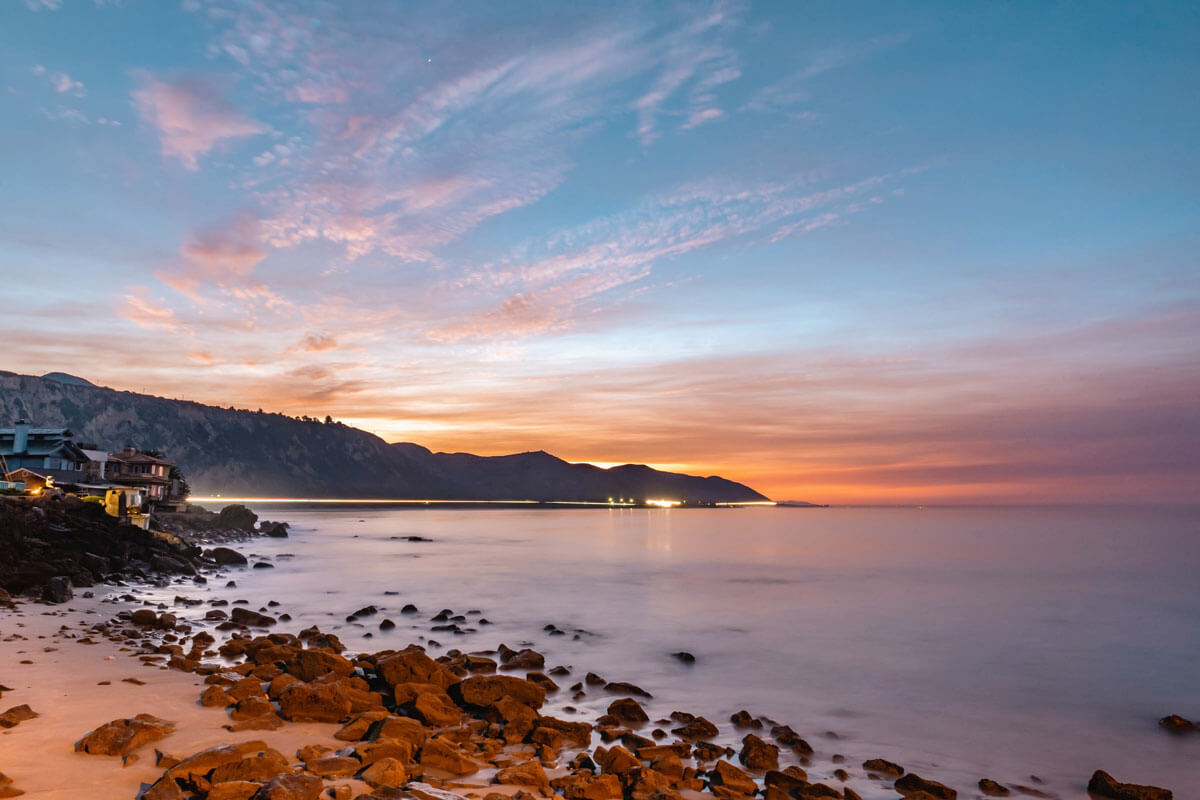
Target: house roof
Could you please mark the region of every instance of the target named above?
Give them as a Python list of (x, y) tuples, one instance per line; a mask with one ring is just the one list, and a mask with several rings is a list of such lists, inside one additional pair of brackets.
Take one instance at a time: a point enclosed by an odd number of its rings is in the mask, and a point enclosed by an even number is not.
[(174, 466), (173, 462), (157, 457), (141, 453), (131, 454), (133, 455), (115, 454), (108, 454), (108, 461), (127, 463), (145, 463), (158, 464), (168, 466)]
[(109, 460), (109, 456), (107, 452), (102, 450), (86, 449), (82, 449), (82, 451), (91, 462), (103, 462)]

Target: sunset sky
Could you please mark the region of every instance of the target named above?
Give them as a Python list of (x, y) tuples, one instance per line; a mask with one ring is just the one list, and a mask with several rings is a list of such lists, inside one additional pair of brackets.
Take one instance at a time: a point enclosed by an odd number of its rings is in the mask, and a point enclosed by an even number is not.
[(743, 481), (776, 499), (887, 503), (1197, 500), (1200, 457), (1200, 3), (535, 3), (265, 2), (241, 0), (2, 0), (0, 11), (0, 265), (4, 285), (0, 369), (33, 374), (62, 370), (118, 389), (343, 420), (392, 440), (487, 454), (543, 449), (572, 461), (638, 462)]

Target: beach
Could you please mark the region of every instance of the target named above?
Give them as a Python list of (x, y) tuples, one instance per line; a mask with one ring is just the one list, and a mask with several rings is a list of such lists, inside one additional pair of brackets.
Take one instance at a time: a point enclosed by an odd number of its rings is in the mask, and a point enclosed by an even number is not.
[[(195, 632), (217, 626), (209, 612), (241, 607), (276, 619), (268, 628), (217, 630), (213, 648), (231, 634), (295, 633), (314, 625), (341, 638), (348, 654), (403, 650), (411, 641), (448, 664), (462, 651), (501, 664), (502, 653), (529, 650), (545, 657), (540, 669), (500, 670), (499, 674), (545, 673), (559, 689), (547, 693), (540, 715), (596, 724), (621, 697), (641, 703), (650, 719), (617, 725), (643, 747), (678, 741), (673, 711), (703, 716), (716, 725), (721, 756), (696, 764), (707, 777), (719, 759), (744, 770), (764, 792), (767, 770), (749, 770), (739, 758), (748, 734), (779, 750), (779, 768), (801, 767), (808, 783), (867, 798), (898, 798), (895, 779), (862, 766), (876, 757), (958, 790), (960, 797), (983, 796), (979, 779), (995, 780), (1019, 796), (1087, 797), (1086, 784), (1094, 769), (1107, 769), (1119, 779), (1170, 787), (1184, 798), (1199, 736), (1174, 737), (1156, 728), (1158, 717), (1195, 707), (1186, 685), (1172, 701), (1143, 697), (1114, 698), (1115, 708), (1145, 708), (1124, 719), (1111, 708), (1089, 710), (1108, 727), (1078, 723), (1091, 700), (1083, 692), (1037, 714), (1024, 709), (961, 708), (955, 683), (944, 681), (945, 707), (933, 709), (895, 674), (914, 649), (889, 639), (896, 662), (841, 676), (841, 696), (824, 684), (822, 664), (848, 640), (811, 638), (806, 658), (779, 640), (771, 650), (762, 631), (796, 636), (810, 614), (858, 636), (893, 617), (855, 623), (870, 614), (830, 588), (777, 540), (742, 536), (743, 555), (734, 559), (706, 527), (762, 525), (762, 514), (825, 514), (821, 511), (629, 512), (373, 512), (355, 508), (312, 512), (273, 509), (263, 513), (292, 523), (288, 538), (258, 537), (228, 544), (249, 557), (247, 565), (213, 567), (202, 584), (182, 575), (155, 585), (92, 588), (97, 597), (56, 605), (22, 602), (19, 614), (3, 612), (2, 708), (26, 702), (39, 716), (4, 732), (0, 770), (31, 797), (74, 797), (60, 776), (82, 776), (100, 797), (130, 797), (162, 775), (154, 749), (180, 758), (215, 744), (258, 739), (292, 759), (302, 745), (347, 746), (333, 737), (340, 723), (288, 722), (276, 730), (228, 732), (229, 713), (197, 704), (207, 677), (157, 664), (142, 666), (143, 634), (158, 642), (168, 631), (152, 626), (126, 649), (83, 628), (139, 608), (172, 615)], [(146, 712), (175, 724), (174, 730), (124, 767), (119, 758), (74, 753), (74, 743), (100, 724)], [(464, 778), (430, 772), (431, 781), (464, 796), (486, 796), (497, 765), (483, 758), (478, 772)], [(930, 521), (921, 521), (925, 544), (906, 541), (906, 570), (922, 570), (922, 549), (934, 548), (965, 570), (966, 553), (947, 554)], [(567, 777), (577, 752), (612, 745), (596, 732), (586, 747), (565, 747), (540, 759), (550, 779)], [(930, 637), (916, 650), (939, 654), (936, 630), (971, 621), (970, 607), (925, 623)], [(766, 617), (736, 625), (738, 595), (755, 604), (774, 596), (780, 604)], [(987, 692), (1022, 675), (996, 662), (994, 674), (963, 675)], [(588, 537), (589, 585), (567, 565), (581, 558), (566, 530)], [(631, 696), (586, 683), (588, 672), (643, 689), (654, 697)], [(801, 548), (826, 568), (845, 569), (813, 533)], [(771, 731), (789, 725), (813, 752), (780, 743)], [(831, 517), (771, 518), (830, 532)], [(715, 783), (701, 776), (699, 785), (663, 788), (710, 797)], [(1119, 560), (1121, 535), (1096, 533), (1110, 557)], [(997, 546), (983, 559), (991, 571), (1005, 571), (1008, 559)], [(843, 547), (846, 562), (881, 542), (870, 539)], [(1043, 558), (1054, 562), (1060, 543), (1042, 533)], [(238, 661), (213, 654), (201, 663), (229, 668)], [(857, 683), (891, 681), (869, 696)], [(1111, 574), (1106, 583), (1122, 603), (1128, 599)], [(459, 709), (484, 723), (488, 714), (468, 705)], [(966, 518), (943, 517), (951, 529), (962, 532)], [(1119, 683), (1120, 676), (1099, 670), (1095, 679)], [(640, 568), (626, 558), (636, 540)], [(1158, 587), (1171, 603), (1169, 574)], [(876, 591), (885, 591), (889, 581), (875, 573)], [(362, 782), (329, 781), (365, 792)], [(985, 716), (994, 722), (986, 731), (973, 724)], [(1003, 742), (1018, 737), (1027, 745), (1004, 748)], [(997, 600), (980, 581), (982, 600)], [(1008, 626), (1022, 623), (1010, 608)], [(101, 601), (132, 593), (134, 600)]]

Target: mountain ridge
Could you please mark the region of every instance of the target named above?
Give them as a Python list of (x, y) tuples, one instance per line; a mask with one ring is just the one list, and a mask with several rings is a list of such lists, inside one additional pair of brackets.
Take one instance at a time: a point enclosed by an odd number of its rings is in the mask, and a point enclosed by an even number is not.
[(604, 469), (590, 464), (568, 462), (543, 450), (495, 456), (437, 452), (411, 442), (388, 443), (374, 434), (339, 423), (297, 419), (282, 414), (226, 408), (103, 387), (61, 372), (39, 377), (0, 370), (0, 427), (22, 417), (42, 426), (62, 425), (73, 429), (78, 441), (91, 442), (114, 452), (125, 445), (157, 449), (179, 464), (197, 495), (296, 496), (316, 498), (604, 501), (611, 497), (662, 498), (696, 503), (761, 501), (767, 499), (748, 486), (717, 476), (694, 476), (655, 470), (645, 465), (631, 464)]

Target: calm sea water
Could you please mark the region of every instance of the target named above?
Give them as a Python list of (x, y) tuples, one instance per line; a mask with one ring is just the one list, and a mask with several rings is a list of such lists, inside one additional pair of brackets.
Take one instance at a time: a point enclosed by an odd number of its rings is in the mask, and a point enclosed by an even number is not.
[[(529, 643), (557, 663), (640, 684), (655, 695), (648, 708), (653, 718), (679, 709), (707, 715), (735, 740), (727, 717), (741, 707), (791, 725), (818, 750), (811, 773), (821, 779), (835, 768), (828, 757), (844, 753), (851, 768), (867, 757), (884, 756), (974, 795), (979, 777), (1036, 786), (1065, 798), (1086, 797), (1082, 785), (1098, 767), (1123, 780), (1168, 786), (1181, 798), (1200, 797), (1200, 735), (1177, 739), (1157, 730), (1156, 719), (1171, 712), (1200, 719), (1200, 513), (1193, 508), (573, 510), (398, 509), (391, 507), (302, 508), (260, 505), (260, 515), (293, 523), (291, 539), (253, 541), (248, 547), (275, 562), (277, 569), (242, 571), (235, 591), (212, 584), (211, 593), (263, 605), (272, 598), (300, 624), (336, 631), (351, 649), (382, 649), (426, 637), (465, 650)], [(441, 609), (480, 610), (493, 624), (461, 636), (429, 632), (429, 617)], [(345, 622), (345, 615), (370, 603), (382, 612), (361, 624)], [(895, 797), (875, 784), (854, 782), (863, 797)], [(698, 663), (688, 667), (669, 656), (678, 649), (694, 653)], [(597, 697), (576, 705), (598, 714), (610, 698)], [(400, 608), (411, 601), (421, 608), (420, 617), (401, 617)], [(387, 634), (376, 627), (385, 615), (399, 624)], [(570, 633), (551, 637), (547, 623)]]

